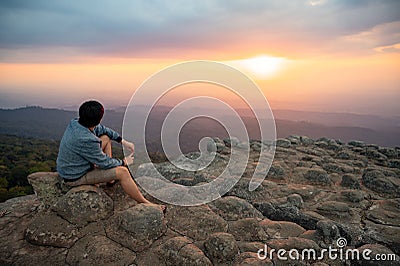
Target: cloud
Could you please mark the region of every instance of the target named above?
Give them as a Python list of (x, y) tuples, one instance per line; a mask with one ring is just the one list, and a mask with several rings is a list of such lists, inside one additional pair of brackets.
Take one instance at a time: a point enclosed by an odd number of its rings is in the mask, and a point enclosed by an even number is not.
[(400, 21), (400, 1), (358, 1), (354, 0), (328, 1), (245, 1), (241, 0), (231, 1), (181, 1), (131, 1), (127, 0), (113, 1), (56, 1), (36, 0), (34, 1), (0, 1), (0, 60), (12, 60), (20, 50), (46, 53), (48, 49), (74, 51), (78, 54), (88, 54), (110, 56), (144, 57), (153, 55), (168, 56), (172, 53), (186, 54), (195, 51), (220, 51), (249, 46), (253, 43), (262, 49), (279, 50), (284, 53), (297, 54), (322, 51), (336, 40), (348, 36), (356, 35), (382, 24)]
[(400, 43), (395, 43), (397, 44), (392, 45), (377, 47), (375, 50), (379, 52), (396, 53), (400, 53)]
[(342, 38), (343, 44), (350, 48), (362, 50), (374, 51), (381, 52), (399, 52), (400, 36), (400, 20), (395, 22), (385, 23), (376, 26), (370, 29), (356, 34), (345, 36)]

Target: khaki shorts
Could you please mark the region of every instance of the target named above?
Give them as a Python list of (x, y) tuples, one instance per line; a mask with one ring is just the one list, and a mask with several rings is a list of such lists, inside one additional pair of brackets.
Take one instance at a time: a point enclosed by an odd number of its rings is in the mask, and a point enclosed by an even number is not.
[(71, 182), (63, 182), (69, 186), (70, 186), (90, 185), (95, 184), (109, 182), (116, 179), (116, 167), (113, 168), (107, 169), (105, 169), (95, 168), (84, 175), (79, 179), (75, 181)]

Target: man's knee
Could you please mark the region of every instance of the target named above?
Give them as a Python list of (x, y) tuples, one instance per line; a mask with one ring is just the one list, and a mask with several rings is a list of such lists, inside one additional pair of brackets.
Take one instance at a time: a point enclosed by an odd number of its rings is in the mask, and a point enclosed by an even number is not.
[(130, 176), (129, 172), (127, 168), (123, 166), (119, 166), (117, 167), (116, 168), (116, 173), (117, 179), (129, 178)]
[(107, 143), (109, 143), (111, 141), (110, 137), (109, 137), (106, 135), (102, 135), (98, 138), (100, 138), (104, 144)]

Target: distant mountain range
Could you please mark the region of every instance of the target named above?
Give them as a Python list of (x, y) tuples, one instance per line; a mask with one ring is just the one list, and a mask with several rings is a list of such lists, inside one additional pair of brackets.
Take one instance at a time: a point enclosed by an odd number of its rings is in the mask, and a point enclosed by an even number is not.
[[(64, 131), (70, 120), (78, 116), (77, 111), (69, 111), (57, 109), (52, 109), (39, 107), (33, 106), (35, 107), (27, 107), (15, 109), (0, 109), (0, 134), (9, 134), (24, 137), (31, 137), (45, 139), (60, 140), (64, 132)], [(111, 110), (106, 112), (104, 119), (104, 123), (113, 128), (120, 129), (122, 124), (123, 114)]]
[[(344, 141), (359, 140), (384, 146), (400, 146), (400, 117), (382, 117), (371, 115), (363, 115), (344, 113), (334, 113), (312, 112), (285, 110), (273, 110), (276, 124), (278, 137), (286, 137), (290, 135), (306, 135), (313, 138), (326, 137), (338, 139)], [(0, 109), (0, 134), (8, 134), (25, 137), (59, 140), (62, 136), (66, 126), (71, 119), (77, 116), (77, 112), (57, 109), (51, 109), (39, 107), (26, 107), (15, 109)], [(180, 135), (183, 146), (183, 151), (187, 152), (198, 147), (198, 140), (205, 136), (218, 136), (223, 137), (228, 136), (223, 127), (212, 121), (205, 119), (197, 119), (184, 126)], [(149, 123), (150, 140), (156, 148), (158, 142), (162, 121), (171, 108), (166, 106), (158, 106), (152, 112)], [(113, 110), (107, 110), (102, 123), (121, 132), (124, 107)], [(247, 127), (251, 139), (258, 139), (259, 131), (255, 119), (243, 110), (238, 111)]]

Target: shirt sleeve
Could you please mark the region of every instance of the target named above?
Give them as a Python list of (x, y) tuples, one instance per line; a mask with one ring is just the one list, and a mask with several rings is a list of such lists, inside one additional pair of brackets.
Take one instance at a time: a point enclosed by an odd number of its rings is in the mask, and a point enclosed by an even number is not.
[(88, 161), (93, 164), (96, 164), (99, 168), (103, 169), (107, 169), (123, 165), (123, 161), (119, 159), (113, 158), (110, 157), (101, 150), (100, 141), (92, 140), (88, 140), (82, 144), (81, 149), (80, 155)]
[(107, 127), (100, 124), (96, 126), (93, 131), (96, 136), (98, 137), (105, 134), (106, 135), (112, 140), (113, 140), (119, 143), (122, 141), (122, 137), (115, 131)]

